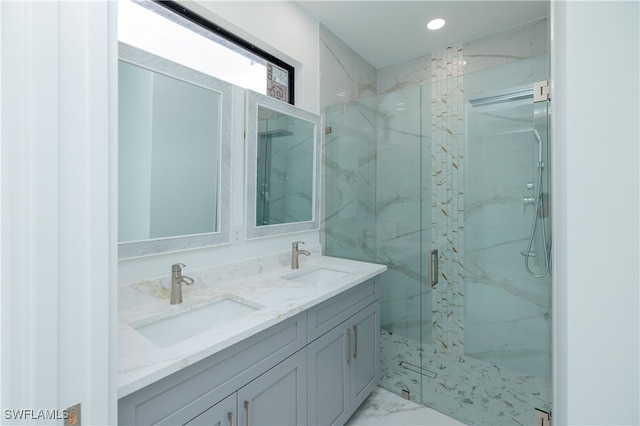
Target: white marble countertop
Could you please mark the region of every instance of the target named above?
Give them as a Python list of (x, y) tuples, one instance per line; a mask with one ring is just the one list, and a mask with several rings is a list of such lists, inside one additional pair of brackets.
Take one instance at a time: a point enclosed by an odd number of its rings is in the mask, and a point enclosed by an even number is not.
[[(196, 284), (183, 290), (183, 304), (170, 305), (167, 280), (137, 283), (121, 291), (127, 301), (119, 311), (119, 330), (118, 398), (121, 398), (268, 328), (316, 305), (385, 271), (387, 266), (315, 255), (301, 261), (300, 270), (294, 271), (287, 267), (277, 267), (267, 271), (222, 282), (215, 275), (215, 269), (201, 271), (196, 275), (184, 272), (196, 280)], [(138, 332), (134, 327), (148, 318), (174, 314), (176, 311), (197, 308), (225, 298), (235, 299), (258, 309), (254, 312), (223, 325), (212, 328), (196, 336), (167, 347), (162, 348)], [(338, 269), (348, 273), (329, 284), (317, 285), (300, 283), (281, 277), (297, 272), (316, 269), (321, 266)]]

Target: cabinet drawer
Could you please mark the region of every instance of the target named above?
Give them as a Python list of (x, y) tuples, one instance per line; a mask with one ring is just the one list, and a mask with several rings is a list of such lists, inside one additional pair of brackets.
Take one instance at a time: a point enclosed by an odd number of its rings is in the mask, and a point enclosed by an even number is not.
[(119, 400), (118, 413), (118, 424), (184, 424), (234, 392), (246, 383), (268, 370), (306, 345), (306, 330), (305, 315), (302, 314), (274, 326), (231, 347), (205, 359)]
[(315, 307), (308, 309), (307, 325), (308, 329), (307, 334), (309, 342), (314, 340), (338, 325), (379, 298), (379, 281), (377, 277), (366, 281), (351, 289), (346, 292), (332, 298)]

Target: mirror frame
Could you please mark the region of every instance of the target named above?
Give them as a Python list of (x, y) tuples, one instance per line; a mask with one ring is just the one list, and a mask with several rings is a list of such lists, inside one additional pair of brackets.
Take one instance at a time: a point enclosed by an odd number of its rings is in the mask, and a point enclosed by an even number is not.
[(123, 242), (118, 244), (118, 258), (123, 259), (225, 244), (230, 243), (231, 189), (231, 133), (232, 111), (232, 88), (231, 84), (144, 51), (119, 41), (119, 59), (128, 63), (220, 93), (221, 97), (221, 131), (219, 166), (219, 220), (217, 232), (159, 238), (139, 241)]
[[(320, 203), (320, 179), (321, 117), (290, 104), (275, 99), (247, 89), (247, 114), (247, 125), (246, 174), (245, 178), (246, 196), (245, 209), (246, 225), (245, 230), (247, 239), (258, 238), (305, 231), (319, 229)], [(257, 172), (258, 119), (258, 106), (265, 107), (277, 112), (302, 119), (314, 124), (313, 173), (313, 191), (312, 220), (308, 221), (269, 225), (256, 226), (257, 180), (256, 176)]]

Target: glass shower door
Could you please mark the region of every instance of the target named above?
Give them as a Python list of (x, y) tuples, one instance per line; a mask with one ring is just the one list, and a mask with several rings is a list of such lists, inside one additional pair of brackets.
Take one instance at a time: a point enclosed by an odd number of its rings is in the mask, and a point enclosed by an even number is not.
[(424, 121), (430, 100), (429, 87), (415, 86), (378, 96), (376, 106), (378, 113), (377, 127), (376, 174), (376, 235), (378, 243), (376, 261), (387, 265), (389, 269), (381, 278), (381, 361), (382, 375), (381, 386), (417, 402), (421, 402), (423, 372), (421, 344), (431, 341), (431, 290), (426, 284), (424, 259), (430, 250), (431, 204), (431, 138), (425, 135), (424, 126), (429, 124)]
[[(549, 317), (550, 307), (548, 277), (545, 273), (548, 267), (548, 240), (548, 228), (548, 215), (546, 143), (546, 125), (535, 125), (534, 116), (544, 116), (544, 111), (529, 98), (481, 107), (470, 107), (468, 112), (469, 128), (468, 161), (467, 166), (465, 224), (466, 283), (465, 288), (465, 354), (474, 358), (545, 379), (549, 378)], [(537, 197), (541, 203), (536, 211)]]

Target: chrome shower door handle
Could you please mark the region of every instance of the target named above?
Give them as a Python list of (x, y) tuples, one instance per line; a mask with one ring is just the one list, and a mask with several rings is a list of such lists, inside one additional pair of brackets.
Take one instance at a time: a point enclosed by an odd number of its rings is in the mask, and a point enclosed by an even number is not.
[(429, 284), (432, 289), (438, 282), (438, 278), (439, 274), (438, 269), (438, 251), (439, 250), (435, 249), (430, 252), (429, 259)]

